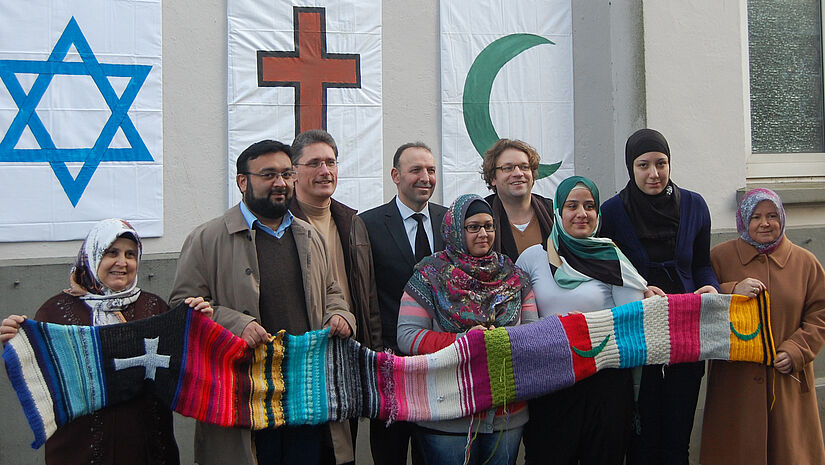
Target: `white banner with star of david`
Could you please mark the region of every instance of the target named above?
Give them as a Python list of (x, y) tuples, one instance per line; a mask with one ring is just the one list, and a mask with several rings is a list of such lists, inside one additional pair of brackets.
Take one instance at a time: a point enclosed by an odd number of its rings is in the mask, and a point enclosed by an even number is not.
[(382, 126), (382, 89), (381, 0), (234, 0), (227, 2), (228, 28), (228, 147), (227, 166), (228, 206), (236, 205), (241, 199), (236, 182), (236, 161), (239, 154), (252, 143), (265, 139), (274, 139), (290, 145), (299, 130), (324, 128), (334, 137), (339, 153), (338, 183), (333, 198), (361, 211), (383, 203)]
[(446, 205), (463, 193), (490, 194), (488, 188), (480, 175), (484, 153), (500, 138), (519, 139), (536, 148), (541, 158), (538, 178), (532, 192), (552, 197), (559, 182), (573, 173), (573, 122), (572, 12), (570, 0), (446, 0), (440, 2), (443, 194)]
[(0, 19), (0, 175), (0, 242), (73, 240), (84, 238), (92, 225), (103, 218), (118, 217), (129, 221), (142, 236), (161, 236), (163, 231), (162, 180), (161, 0), (33, 0), (22, 2), (3, 1)]

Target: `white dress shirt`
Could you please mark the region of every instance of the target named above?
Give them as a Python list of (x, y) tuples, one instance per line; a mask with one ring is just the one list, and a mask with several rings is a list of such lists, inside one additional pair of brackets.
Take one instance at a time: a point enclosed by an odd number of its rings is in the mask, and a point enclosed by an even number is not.
[(434, 251), (434, 246), (433, 229), (428, 206), (428, 202), (424, 207), (421, 212), (416, 212), (407, 206), (396, 196), (395, 198), (397, 207), (403, 220), (404, 226), (413, 255), (415, 255), (415, 240), (418, 222), (411, 216), (416, 213), (420, 213), (424, 215), (423, 223), (431, 251)]

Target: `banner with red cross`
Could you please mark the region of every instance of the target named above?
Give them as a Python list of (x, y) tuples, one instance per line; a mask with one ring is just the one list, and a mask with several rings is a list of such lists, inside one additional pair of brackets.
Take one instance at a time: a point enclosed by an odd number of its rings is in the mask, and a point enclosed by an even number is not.
[(288, 143), (300, 132), (310, 129), (325, 129), (335, 138), (339, 152), (339, 179), (334, 198), (358, 210), (370, 208), (383, 202), (382, 189), (381, 24), (381, 2), (377, 0), (348, 0), (326, 3), (320, 0), (299, 1), (283, 0), (239, 0), (227, 2), (228, 24), (228, 205), (235, 205), (241, 199), (236, 184), (235, 160), (244, 148), (262, 139), (273, 139)]

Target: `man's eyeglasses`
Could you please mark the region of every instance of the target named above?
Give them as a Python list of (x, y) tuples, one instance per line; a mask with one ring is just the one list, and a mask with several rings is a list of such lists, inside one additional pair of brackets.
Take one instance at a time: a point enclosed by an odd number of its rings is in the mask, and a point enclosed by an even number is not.
[(475, 223), (468, 224), (464, 226), (465, 230), (470, 233), (477, 233), (483, 228), (486, 232), (490, 233), (495, 231), (495, 227), (494, 223), (490, 222), (482, 225)]
[(251, 175), (259, 177), (263, 180), (268, 182), (272, 182), (279, 178), (283, 178), (285, 180), (289, 180), (293, 178), (296, 174), (295, 170), (290, 169), (282, 172), (272, 171), (266, 171), (258, 173), (252, 172), (244, 172), (240, 174)]
[(530, 164), (522, 164), (514, 165), (508, 164), (506, 165), (496, 166), (495, 169), (501, 171), (506, 174), (512, 173), (517, 166), (521, 172), (532, 172)]
[(325, 160), (312, 160), (306, 163), (294, 163), (294, 165), (305, 166), (312, 169), (317, 169), (324, 163), (328, 169), (332, 169), (338, 166), (338, 163), (336, 159), (327, 159)]

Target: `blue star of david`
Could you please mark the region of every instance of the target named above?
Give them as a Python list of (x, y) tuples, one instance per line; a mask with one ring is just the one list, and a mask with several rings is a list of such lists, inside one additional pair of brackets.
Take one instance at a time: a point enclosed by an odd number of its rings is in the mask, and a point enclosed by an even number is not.
[[(134, 101), (152, 67), (148, 65), (131, 65), (99, 63), (74, 17), (72, 17), (46, 61), (12, 60), (0, 60), (0, 76), (19, 110), (0, 144), (0, 162), (48, 162), (73, 206), (77, 205), (100, 162), (128, 161), (153, 161), (152, 157), (127, 113)], [(54, 75), (90, 76), (112, 112), (93, 146), (89, 148), (60, 149), (56, 147), (49, 133), (35, 111)], [(24, 130), (28, 126), (39, 145), (39, 149), (15, 149)], [(126, 77), (131, 78), (119, 99), (108, 77)], [(23, 90), (16, 73), (38, 74), (28, 94)], [(119, 126), (132, 148), (109, 148)], [(72, 44), (82, 58), (80, 62), (63, 62)], [(66, 162), (84, 162), (77, 176), (73, 177), (66, 166)]]

